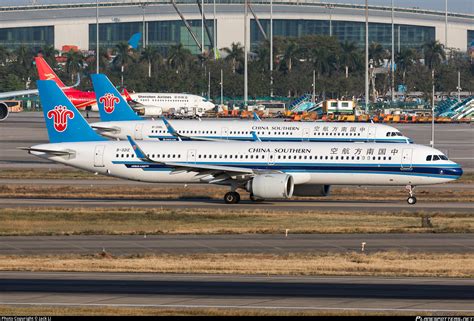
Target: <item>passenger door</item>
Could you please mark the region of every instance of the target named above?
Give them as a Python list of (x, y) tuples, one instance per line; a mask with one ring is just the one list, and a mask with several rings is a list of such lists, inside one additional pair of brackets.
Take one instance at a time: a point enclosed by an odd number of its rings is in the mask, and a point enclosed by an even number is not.
[(143, 124), (137, 124), (135, 127), (134, 136), (136, 140), (142, 140), (143, 138), (142, 130), (143, 128)]
[(412, 168), (412, 157), (413, 149), (409, 148), (407, 148), (402, 150), (401, 169), (407, 170), (411, 170)]
[(94, 156), (94, 167), (104, 167), (104, 155), (105, 145), (98, 145), (95, 147)]

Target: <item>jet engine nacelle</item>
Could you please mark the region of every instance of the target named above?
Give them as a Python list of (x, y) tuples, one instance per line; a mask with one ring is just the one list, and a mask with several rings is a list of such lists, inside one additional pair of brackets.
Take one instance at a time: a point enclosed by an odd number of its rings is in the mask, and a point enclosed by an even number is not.
[(294, 187), (294, 183), (292, 175), (282, 174), (262, 174), (255, 177), (247, 183), (247, 189), (254, 197), (262, 199), (272, 199), (291, 198), (293, 194)]
[(151, 106), (139, 106), (141, 107), (136, 107), (135, 109), (139, 115), (146, 116), (161, 116), (163, 112), (163, 111), (161, 107)]
[(327, 196), (330, 194), (330, 190), (331, 186), (330, 185), (312, 184), (303, 184), (301, 185), (296, 185), (294, 189), (293, 195), (296, 196)]
[(0, 121), (1, 121), (7, 118), (9, 114), (9, 110), (7, 104), (0, 102)]

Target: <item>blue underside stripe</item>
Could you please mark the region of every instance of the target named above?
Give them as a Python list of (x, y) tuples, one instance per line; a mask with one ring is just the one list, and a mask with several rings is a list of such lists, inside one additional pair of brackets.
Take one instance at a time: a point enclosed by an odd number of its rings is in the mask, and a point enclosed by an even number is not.
[[(369, 142), (390, 143), (407, 143), (406, 139), (387, 139), (379, 138), (374, 140), (372, 139), (362, 138), (340, 137), (342, 138), (332, 137), (320, 137), (312, 138), (290, 137), (258, 137), (263, 141), (294, 141), (317, 142), (364, 142), (371, 141)], [(252, 136), (246, 137), (239, 137), (231, 136), (233, 137), (223, 136), (193, 136), (196, 138), (214, 139), (227, 140), (252, 141), (254, 140)], [(177, 140), (172, 136), (149, 135), (148, 138), (156, 139)]]
[[(458, 178), (462, 172), (459, 166), (449, 165), (432, 167), (435, 165), (418, 165), (414, 164), (411, 168), (402, 168), (396, 164), (305, 164), (277, 164), (273, 165), (253, 163), (220, 163), (195, 163), (198, 164), (204, 164), (211, 165), (215, 164), (245, 168), (275, 170), (290, 173), (341, 173), (364, 174), (386, 174), (399, 175), (420, 176), (444, 178)], [(147, 171), (170, 171), (170, 167), (161, 164), (131, 161), (113, 161), (114, 164), (120, 164), (124, 165), (128, 168), (138, 168)]]

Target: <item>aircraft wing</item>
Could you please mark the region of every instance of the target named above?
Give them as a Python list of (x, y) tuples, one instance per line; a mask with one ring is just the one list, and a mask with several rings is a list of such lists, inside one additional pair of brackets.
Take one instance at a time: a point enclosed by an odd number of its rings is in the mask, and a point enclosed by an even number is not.
[(98, 130), (104, 132), (119, 132), (120, 130), (120, 128), (116, 127), (111, 127), (101, 126), (93, 125), (92, 123), (91, 127), (96, 130)]
[(27, 95), (38, 94), (38, 90), (36, 89), (32, 89), (30, 90), (22, 90), (18, 91), (4, 92), (0, 93), (0, 98), (7, 98), (19, 96), (23, 96)]
[(245, 182), (259, 174), (271, 172), (274, 173), (278, 171), (270, 171), (262, 170), (264, 171), (255, 170), (243, 167), (201, 164), (172, 162), (160, 162), (150, 159), (147, 155), (130, 136), (127, 136), (128, 139), (138, 159), (139, 159), (145, 162), (162, 164), (171, 168), (173, 168), (171, 174), (176, 174), (190, 172), (196, 172), (196, 176), (200, 178), (202, 181), (210, 183), (222, 183), (228, 180), (237, 180)]
[(55, 156), (68, 156), (74, 154), (74, 152), (73, 151), (61, 150), (54, 150), (42, 149), (30, 147), (18, 147), (18, 149), (25, 150), (29, 152), (41, 152)]
[[(8, 98), (13, 97), (29, 95), (37, 95), (38, 93), (38, 89), (27, 89), (29, 90), (24, 90), (5, 92), (1, 92), (0, 95), (0, 99)], [(63, 89), (68, 89), (73, 88), (79, 85), (81, 79), (79, 75), (78, 74), (78, 78), (76, 82), (73, 86), (60, 88)]]

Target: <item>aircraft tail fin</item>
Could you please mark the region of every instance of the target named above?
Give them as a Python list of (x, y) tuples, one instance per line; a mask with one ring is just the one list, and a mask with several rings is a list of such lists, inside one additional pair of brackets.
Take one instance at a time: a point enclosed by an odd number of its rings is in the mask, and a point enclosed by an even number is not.
[(56, 74), (44, 59), (44, 58), (40, 56), (36, 56), (38, 57), (35, 57), (35, 62), (39, 77), (40, 80), (52, 80), (61, 88), (67, 87), (65, 85)]
[(104, 74), (92, 74), (91, 76), (96, 98), (101, 120), (104, 121), (124, 121), (141, 120), (142, 118), (137, 115), (110, 81)]
[(71, 142), (96, 141), (105, 141), (106, 139), (96, 133), (89, 125), (80, 113), (74, 106), (54, 81), (50, 80), (38, 80), (37, 84), (45, 121), (48, 132), (49, 139), (51, 143)]
[(125, 99), (128, 102), (133, 100), (130, 95), (126, 88), (125, 87), (122, 91), (122, 95)]

